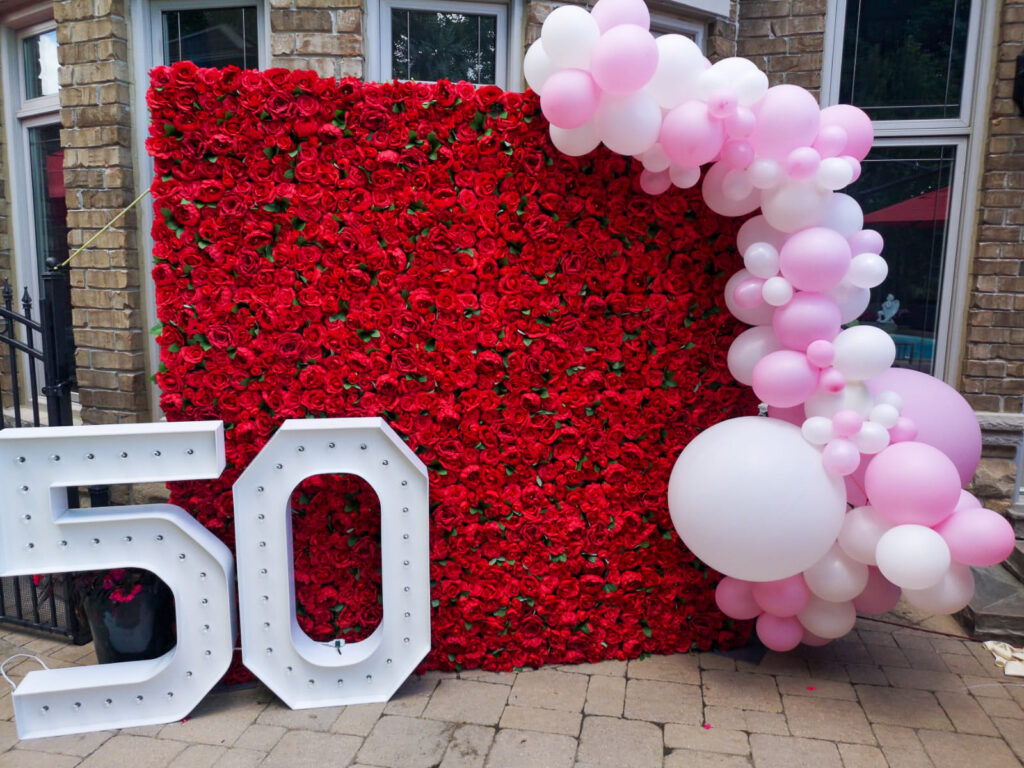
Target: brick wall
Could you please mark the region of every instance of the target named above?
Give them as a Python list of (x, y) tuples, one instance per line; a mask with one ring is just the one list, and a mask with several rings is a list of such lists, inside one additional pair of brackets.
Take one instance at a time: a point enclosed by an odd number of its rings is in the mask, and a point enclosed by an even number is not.
[[(70, 248), (74, 250), (115, 217), (136, 196), (131, 145), (131, 79), (128, 62), (127, 0), (64, 0), (54, 4), (59, 46), (62, 143), (65, 148), (65, 174)], [(72, 300), (82, 420), (86, 423), (117, 423), (151, 420), (146, 387), (146, 381), (139, 260), (137, 249), (137, 218), (132, 211), (76, 258), (72, 265)]]
[(737, 37), (738, 55), (752, 60), (763, 71), (768, 74), (771, 85), (787, 83), (803, 87), (817, 94), (820, 89), (825, 25), (826, 0), (743, 0), (740, 4)]
[(362, 0), (271, 0), (271, 44), (272, 66), (294, 69), (310, 69), (325, 77), (362, 77), (364, 72)]

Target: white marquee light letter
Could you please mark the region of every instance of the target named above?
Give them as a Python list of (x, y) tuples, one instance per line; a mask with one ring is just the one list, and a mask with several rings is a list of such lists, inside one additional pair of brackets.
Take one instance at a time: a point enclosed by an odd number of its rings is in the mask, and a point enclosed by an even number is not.
[[(234, 484), (234, 501), (243, 663), (293, 709), (388, 700), (430, 649), (429, 526), (427, 469), (382, 419), (374, 418), (287, 420)], [(296, 620), (290, 494), (305, 477), (336, 473), (358, 475), (372, 487), (380, 500), (381, 524), (383, 619), (374, 632), (365, 640), (340, 646), (312, 641), (300, 628)]]
[(158, 659), (104, 665), (30, 672), (12, 694), (19, 737), (28, 738), (169, 722), (186, 716), (229, 668), (235, 627), (232, 558), (226, 546), (181, 508), (163, 504), (68, 510), (64, 488), (70, 486), (169, 481), (217, 477), (224, 467), (223, 427), (220, 422), (12, 429), (0, 431), (0, 575), (6, 576), (128, 567), (145, 568), (169, 585), (175, 600), (178, 644)]

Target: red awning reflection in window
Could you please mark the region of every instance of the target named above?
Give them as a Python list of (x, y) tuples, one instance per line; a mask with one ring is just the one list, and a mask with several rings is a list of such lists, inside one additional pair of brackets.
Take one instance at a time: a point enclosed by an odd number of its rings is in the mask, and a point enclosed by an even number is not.
[(945, 221), (947, 217), (949, 190), (947, 186), (866, 214), (864, 218), (865, 224), (892, 224), (905, 223), (912, 224)]

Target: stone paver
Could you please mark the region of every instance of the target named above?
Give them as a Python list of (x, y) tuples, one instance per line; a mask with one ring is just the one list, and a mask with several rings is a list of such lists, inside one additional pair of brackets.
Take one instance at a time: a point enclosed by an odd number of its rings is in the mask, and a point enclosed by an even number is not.
[(386, 705), (382, 703), (372, 703), (345, 707), (329, 727), (332, 732), (361, 736), (368, 735), (380, 717)]
[(481, 768), (493, 742), (495, 733), (493, 728), (475, 725), (464, 725), (456, 727), (447, 750), (439, 768)]
[(499, 722), (509, 694), (509, 689), (504, 686), (487, 683), (459, 680), (443, 680), (435, 691), (423, 715), (425, 718), (484, 725), (495, 725)]
[(781, 676), (777, 678), (778, 688), (781, 694), (809, 697), (813, 698), (842, 699), (856, 702), (857, 698), (852, 685), (842, 682), (812, 678), (804, 678)]
[(732, 707), (743, 709), (777, 712), (782, 712), (781, 702), (774, 679), (770, 676), (739, 672), (732, 672), (721, 670), (707, 670), (702, 675), (702, 679), (705, 701), (708, 705)]
[[(132, 766), (132, 768), (164, 768), (181, 752), (188, 746), (184, 743), (147, 737), (130, 735), (118, 735), (106, 741), (94, 752), (81, 763), (82, 768), (110, 768), (114, 766)], [(39, 756), (34, 755), (38, 767)]]
[(723, 728), (704, 728), (700, 726), (690, 726), (671, 723), (665, 725), (664, 740), (666, 748), (738, 755), (748, 755), (750, 751), (748, 735), (742, 731)]
[(857, 692), (865, 713), (871, 722), (941, 730), (953, 730), (953, 727), (932, 693), (926, 691), (885, 688), (874, 686), (857, 686)]
[(596, 674), (590, 677), (584, 708), (586, 714), (620, 717), (623, 711), (625, 696), (626, 682), (623, 677), (613, 677)]
[(937, 768), (963, 768), (963, 766), (984, 766), (984, 768), (1019, 768), (1020, 763), (1003, 740), (988, 737), (935, 731), (921, 730), (918, 734), (929, 756)]
[(368, 764), (401, 768), (429, 768), (439, 763), (445, 752), (455, 728), (455, 724), (423, 719), (393, 716), (385, 716), (378, 721), (357, 754), (357, 759)]
[(841, 758), (836, 745), (828, 742), (802, 738), (758, 734), (750, 736), (751, 750), (756, 768), (842, 768)]
[(322, 768), (327, 759), (335, 765), (346, 765), (355, 755), (363, 740), (356, 736), (309, 731), (294, 730), (287, 732), (268, 755), (261, 768)]
[(172, 740), (213, 745), (232, 745), (269, 704), (272, 695), (262, 689), (224, 694), (209, 695), (197, 706), (186, 720), (165, 725), (159, 732), (159, 737)]
[(843, 743), (838, 745), (844, 768), (888, 768), (888, 764), (881, 750), (875, 747), (857, 744), (847, 744)]
[(169, 765), (169, 768), (211, 768), (228, 753), (228, 748), (206, 744), (192, 744), (176, 756)]
[(649, 768), (660, 765), (663, 755), (663, 739), (661, 730), (651, 723), (594, 716), (584, 718), (577, 756), (577, 765), (589, 768)]
[[(115, 734), (110, 731), (99, 731), (87, 733), (68, 735), (56, 737), (25, 740), (18, 743), (18, 748), (33, 751), (73, 755), (84, 757), (90, 754)], [(13, 745), (16, 741), (16, 737), (8, 746)], [(13, 723), (10, 729), (13, 733)]]
[(572, 736), (576, 738), (579, 734), (582, 716), (579, 712), (568, 712), (557, 710), (507, 706), (498, 725), (502, 728), (510, 728), (522, 730), (531, 730)]
[(254, 723), (245, 730), (235, 742), (233, 746), (253, 750), (270, 751), (287, 731), (284, 727)]
[(42, 762), (38, 753), (21, 750), (11, 750), (0, 755), (0, 768), (40, 768), (44, 765), (48, 768), (72, 768), (79, 765), (79, 758), (73, 756), (52, 754), (45, 757), (46, 763)]
[(797, 696), (784, 696), (784, 706), (787, 722), (793, 735), (824, 740), (867, 744), (872, 745), (876, 743), (874, 735), (860, 706), (857, 702), (838, 700), (827, 701)]
[(988, 716), (974, 698), (965, 693), (940, 691), (936, 693), (937, 699), (957, 731), (979, 735), (998, 736), (998, 731)]
[(681, 654), (667, 656), (650, 656), (646, 658), (631, 660), (628, 664), (627, 676), (633, 678), (690, 684), (700, 684), (700, 670), (696, 656)]
[(577, 746), (576, 739), (561, 735), (531, 731), (521, 731), (513, 729), (505, 729), (498, 732), (485, 764), (487, 768), (523, 768), (528, 765), (534, 768), (572, 768)]
[(670, 753), (665, 757), (664, 768), (749, 768), (750, 763), (747, 757), (743, 757), (718, 753), (695, 752), (687, 750), (677, 750)]
[(508, 704), (511, 706), (581, 712), (586, 697), (588, 678), (584, 675), (561, 672), (549, 669), (519, 673), (508, 698)]
[(258, 724), (278, 726), (291, 730), (328, 731), (344, 708), (338, 707), (292, 710), (277, 700), (265, 707), (255, 720)]
[(626, 718), (662, 723), (673, 722), (700, 725), (702, 720), (702, 700), (701, 691), (698, 686), (652, 680), (632, 679), (627, 683), (624, 713)]

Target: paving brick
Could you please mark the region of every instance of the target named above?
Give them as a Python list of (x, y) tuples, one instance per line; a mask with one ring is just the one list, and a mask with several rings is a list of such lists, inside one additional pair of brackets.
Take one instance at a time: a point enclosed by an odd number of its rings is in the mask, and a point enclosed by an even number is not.
[(889, 681), (885, 674), (877, 666), (871, 665), (853, 664), (849, 664), (845, 667), (850, 681), (855, 684), (862, 684), (888, 686)]
[(1024, 725), (1019, 720), (995, 717), (993, 722), (1008, 745), (1011, 749), (1022, 762), (1024, 765)]
[(841, 759), (836, 745), (831, 743), (802, 738), (755, 734), (750, 737), (751, 749), (755, 765), (759, 768), (841, 768)]
[(560, 671), (569, 672), (580, 674), (619, 677), (625, 676), (627, 668), (627, 662), (622, 660), (608, 660), (603, 662), (587, 663), (575, 665), (565, 665), (557, 667)]
[(850, 681), (850, 676), (845, 666), (833, 660), (808, 659), (807, 661), (810, 677), (820, 680), (836, 681), (847, 683)]
[(584, 708), (586, 714), (618, 717), (622, 715), (624, 705), (626, 681), (623, 677), (613, 677), (595, 674), (590, 677), (587, 692)]
[(724, 728), (693, 726), (670, 723), (665, 725), (664, 738), (666, 748), (739, 755), (748, 755), (750, 752), (748, 735), (743, 731)]
[(203, 744), (192, 744), (174, 758), (168, 768), (212, 768), (228, 751), (226, 747)]
[(941, 691), (936, 693), (936, 697), (958, 732), (992, 736), (998, 736), (999, 732), (987, 715), (974, 698), (965, 693)]
[(518, 707), (510, 705), (505, 708), (499, 723), (499, 727), (523, 730), (532, 730), (578, 737), (582, 718), (581, 713), (556, 710)]
[(839, 700), (816, 700), (811, 698), (798, 696), (784, 696), (783, 701), (786, 718), (791, 733), (795, 736), (873, 745), (877, 742), (858, 702)]
[(653, 680), (632, 679), (627, 682), (624, 716), (628, 718), (663, 723), (671, 722), (700, 725), (703, 716), (701, 689), (697, 686)]
[(781, 703), (773, 677), (741, 672), (732, 672), (720, 670), (708, 670), (702, 673), (702, 678), (705, 700), (708, 705), (732, 707), (739, 709), (778, 712), (782, 711)]
[(690, 684), (697, 684), (701, 682), (700, 671), (696, 657), (688, 654), (663, 655), (650, 656), (646, 658), (631, 660), (628, 664), (627, 676), (633, 678)]
[(508, 704), (523, 707), (562, 710), (570, 712), (582, 712), (587, 690), (588, 679), (585, 675), (566, 673), (548, 669), (541, 670), (522, 672), (517, 677), (508, 698)]
[(662, 730), (650, 723), (593, 716), (589, 716), (584, 719), (577, 755), (577, 766), (591, 768), (649, 768), (660, 765), (663, 755), (663, 743)]
[[(72, 768), (79, 765), (79, 758), (74, 756), (52, 754), (48, 754), (45, 759), (45, 763), (40, 759), (40, 753), (21, 750), (11, 750), (0, 755), (0, 768), (51, 768)], [(91, 765), (102, 765), (97, 762)]]
[(159, 733), (159, 737), (185, 742), (231, 746), (255, 720), (270, 702), (270, 694), (262, 690), (207, 695), (185, 721), (168, 724)]
[(747, 757), (715, 753), (695, 752), (688, 750), (675, 750), (666, 756), (664, 762), (664, 768), (749, 768), (750, 763)]
[[(359, 736), (365, 736), (369, 734), (383, 712), (386, 705), (381, 703), (366, 704), (347, 706), (328, 727), (332, 732), (349, 734)], [(323, 718), (329, 721), (329, 717)]]
[(772, 675), (809, 676), (808, 668), (805, 660), (794, 654), (768, 651), (758, 664), (754, 665), (744, 662), (738, 661), (736, 666), (737, 670)]
[(506, 686), (469, 681), (445, 679), (440, 682), (423, 714), (426, 718), (483, 725), (496, 725), (499, 721), (510, 691)]
[(386, 716), (379, 719), (357, 754), (358, 760), (369, 764), (399, 768), (429, 768), (439, 763), (445, 752), (456, 726), (449, 723), (415, 718)]
[(983, 676), (989, 673), (989, 670), (982, 665), (973, 655), (963, 654), (938, 654), (949, 671), (958, 674), (963, 674)]
[(981, 736), (924, 730), (917, 733), (936, 768), (961, 768), (968, 765), (989, 768), (1019, 768), (1020, 763), (1011, 750), (1002, 740)]
[(779, 676), (775, 679), (779, 690), (784, 695), (804, 696), (813, 698), (842, 699), (856, 702), (857, 698), (852, 685), (842, 682), (812, 678), (804, 678)]
[(458, 679), (505, 685), (510, 686), (514, 684), (517, 676), (513, 673), (501, 673), (484, 670), (464, 670), (458, 674)]
[(384, 709), (384, 714), (412, 717), (420, 716), (428, 703), (431, 694), (441, 679), (439, 675), (433, 674), (419, 676), (414, 675), (407, 679), (395, 694), (387, 703)]
[(286, 732), (285, 727), (260, 724), (256, 723), (247, 728), (234, 743), (234, 747), (266, 752), (273, 748)]
[(332, 725), (343, 711), (344, 707), (336, 707), (296, 710), (292, 710), (280, 702), (275, 701), (266, 707), (256, 718), (256, 722), (263, 725), (272, 725), (286, 728), (290, 730), (329, 731)]
[(932, 694), (926, 691), (897, 689), (857, 685), (856, 689), (865, 713), (870, 722), (919, 728), (929, 728), (939, 730), (953, 730), (952, 725)]
[(876, 747), (857, 744), (837, 744), (845, 768), (888, 768), (888, 764), (881, 750)]
[(1016, 702), (1009, 699), (989, 698), (977, 698), (976, 700), (983, 710), (991, 717), (997, 717), (1024, 720), (1024, 710)]
[(877, 645), (895, 648), (899, 645), (891, 632), (880, 631), (858, 627), (856, 631), (862, 642), (868, 645)]
[(947, 672), (896, 667), (883, 667), (883, 671), (894, 687), (936, 691), (947, 691), (958, 692), (963, 691), (964, 687), (962, 681), (957, 675)]
[(226, 750), (222, 757), (213, 764), (213, 768), (255, 768), (261, 764), (266, 758), (266, 753), (262, 751), (234, 747)]
[[(130, 765), (134, 768), (163, 768), (188, 746), (184, 743), (148, 737), (121, 734), (109, 739), (81, 763), (83, 768), (109, 768), (113, 766)], [(38, 767), (38, 756), (36, 757)]]
[(521, 768), (525, 766), (534, 766), (538, 768), (572, 768), (576, 751), (576, 739), (567, 736), (547, 733), (509, 729), (503, 729), (498, 732), (485, 764), (487, 768)]
[[(97, 731), (94, 732), (47, 738), (25, 740), (17, 744), (19, 748), (32, 751), (73, 755), (84, 757), (90, 754), (115, 734), (110, 731)], [(14, 732), (14, 723), (0, 723), (0, 750), (5, 750), (17, 742), (17, 738)]]
[(960, 675), (963, 686), (960, 690), (964, 690), (977, 698), (1012, 699), (1011, 694), (1005, 683), (993, 681), (990, 677), (981, 677), (970, 675)]
[(874, 664), (878, 666), (903, 667), (909, 668), (911, 664), (905, 653), (897, 647), (873, 645), (865, 644), (865, 647)]
[(698, 653), (698, 665), (702, 670), (707, 669), (714, 669), (727, 670), (731, 671), (736, 669), (736, 664), (735, 660), (720, 654), (708, 652), (708, 653)]
[(722, 728), (775, 735), (790, 735), (784, 714), (755, 711), (745, 711), (737, 708), (717, 706), (706, 706), (704, 710), (704, 722), (715, 728)]
[(439, 768), (482, 768), (487, 754), (493, 741), (495, 733), (493, 728), (475, 725), (463, 725), (457, 727), (452, 736), (449, 746)]
[(261, 768), (322, 768), (327, 758), (333, 765), (346, 765), (355, 755), (363, 740), (357, 736), (326, 733), (315, 731), (292, 730), (285, 734), (275, 747), (271, 750)]

